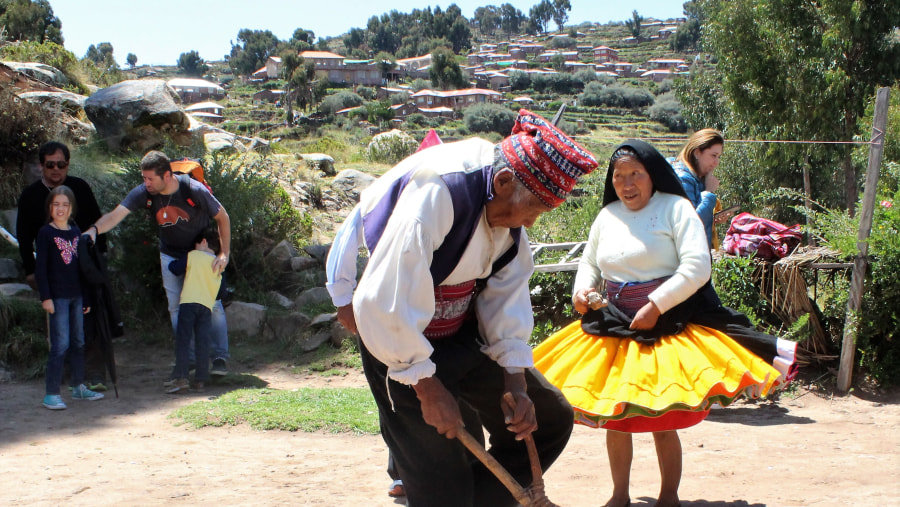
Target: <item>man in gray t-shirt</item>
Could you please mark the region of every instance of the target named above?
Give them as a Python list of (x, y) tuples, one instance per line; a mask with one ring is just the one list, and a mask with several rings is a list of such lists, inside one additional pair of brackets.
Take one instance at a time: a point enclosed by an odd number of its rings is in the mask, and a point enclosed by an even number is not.
[[(184, 176), (177, 176), (173, 173), (169, 159), (163, 152), (149, 151), (141, 161), (140, 166), (144, 183), (132, 189), (119, 206), (99, 219), (85, 231), (93, 238), (114, 228), (131, 212), (142, 208), (148, 210), (158, 226), (161, 269), (164, 287), (166, 291), (173, 330), (177, 323), (178, 307), (184, 277), (175, 275), (168, 269), (170, 263), (193, 249), (193, 241), (213, 220), (217, 223), (221, 248), (213, 263), (213, 269), (220, 273), (226, 268), (230, 255), (230, 219), (225, 209), (203, 184)], [(226, 361), (228, 357), (227, 326), (221, 301), (217, 301), (213, 309), (213, 328), (210, 346), (213, 365), (209, 372), (214, 375), (225, 375), (227, 371)], [(181, 186), (189, 184), (189, 189)], [(182, 183), (179, 178), (186, 178)]]

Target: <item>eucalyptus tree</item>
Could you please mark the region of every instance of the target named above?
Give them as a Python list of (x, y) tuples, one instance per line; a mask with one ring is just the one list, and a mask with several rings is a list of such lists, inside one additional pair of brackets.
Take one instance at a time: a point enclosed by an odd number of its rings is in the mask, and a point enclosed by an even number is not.
[[(705, 0), (702, 7), (709, 18), (703, 29), (705, 43), (718, 57), (717, 71), (732, 113), (746, 135), (772, 139), (827, 141), (850, 141), (860, 132), (857, 124), (877, 86), (892, 85), (900, 76), (900, 41), (896, 36), (900, 15), (897, 0), (872, 0), (864, 2), (851, 0)], [(858, 178), (849, 146), (812, 147), (801, 145), (768, 150), (769, 166), (784, 162), (784, 157), (791, 157), (795, 165), (802, 158), (817, 159), (822, 181), (843, 175), (843, 205), (852, 211), (858, 196)], [(827, 173), (838, 164), (842, 170), (836, 173)]]
[(644, 18), (638, 14), (638, 10), (633, 10), (632, 18), (624, 21), (624, 23), (629, 32), (637, 39), (637, 43), (642, 41), (642, 25)]
[(557, 26), (559, 31), (563, 30), (565, 24), (568, 20), (568, 14), (571, 9), (571, 4), (569, 0), (553, 0), (552, 7), (552, 17)]

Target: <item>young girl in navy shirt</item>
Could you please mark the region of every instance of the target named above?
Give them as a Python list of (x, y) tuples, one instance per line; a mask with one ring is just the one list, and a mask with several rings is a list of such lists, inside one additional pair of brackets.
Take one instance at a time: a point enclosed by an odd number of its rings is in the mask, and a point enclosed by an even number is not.
[(36, 239), (36, 264), (35, 275), (43, 308), (49, 315), (50, 337), (50, 353), (48, 359), (46, 377), (46, 388), (43, 406), (52, 410), (61, 410), (67, 408), (60, 395), (63, 365), (66, 355), (70, 351), (71, 380), (73, 387), (72, 398), (76, 400), (100, 400), (104, 395), (90, 390), (84, 384), (84, 347), (83, 314), (90, 312), (89, 304), (85, 301), (81, 284), (78, 260), (78, 243), (81, 232), (72, 220), (77, 211), (74, 194), (68, 186), (61, 185), (52, 189), (47, 199), (48, 224), (41, 228)]

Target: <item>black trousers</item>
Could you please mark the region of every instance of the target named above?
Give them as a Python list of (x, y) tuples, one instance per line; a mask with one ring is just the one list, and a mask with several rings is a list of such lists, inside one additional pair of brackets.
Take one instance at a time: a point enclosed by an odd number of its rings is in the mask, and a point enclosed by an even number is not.
[[(371, 390), (378, 406), (382, 435), (393, 457), (411, 507), (462, 507), (473, 506), (496, 507), (518, 505), (512, 495), (486, 467), (472, 457), (458, 440), (449, 440), (424, 421), (419, 401), (412, 387), (386, 379), (387, 367), (371, 355), (364, 345), (360, 343), (363, 367)], [(467, 404), (477, 415), (489, 436), (490, 453), (525, 487), (531, 483), (530, 463), (524, 442), (515, 440), (515, 435), (506, 429), (500, 402), (504, 388), (504, 370), (479, 350), (477, 325), (465, 325), (454, 337), (432, 341), (434, 351), (431, 358), (437, 366), (436, 376), (457, 399)], [(543, 469), (548, 469), (565, 447), (573, 428), (573, 410), (560, 391), (546, 381), (538, 371), (531, 369), (525, 372), (529, 395), (535, 406), (538, 428), (533, 435)], [(467, 428), (473, 435), (481, 429)]]

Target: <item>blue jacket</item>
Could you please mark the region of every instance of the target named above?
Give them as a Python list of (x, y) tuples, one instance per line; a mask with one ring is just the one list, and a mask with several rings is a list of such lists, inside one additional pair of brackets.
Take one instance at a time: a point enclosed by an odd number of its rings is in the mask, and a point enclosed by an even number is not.
[(712, 247), (712, 230), (714, 210), (717, 202), (717, 197), (714, 193), (706, 191), (704, 182), (699, 179), (686, 165), (674, 158), (667, 159), (674, 169), (689, 199), (694, 206), (703, 224), (710, 247)]

